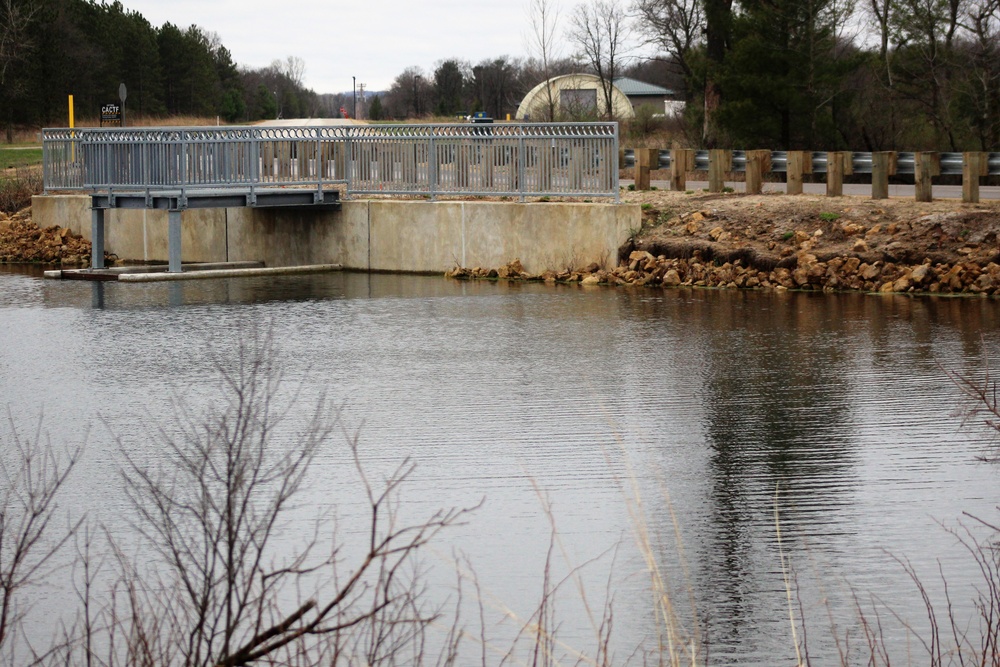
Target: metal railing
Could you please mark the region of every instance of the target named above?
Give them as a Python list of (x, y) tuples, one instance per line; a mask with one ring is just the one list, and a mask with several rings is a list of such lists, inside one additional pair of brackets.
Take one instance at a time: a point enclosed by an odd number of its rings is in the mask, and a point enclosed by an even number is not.
[[(940, 152), (940, 175), (963, 175), (963, 153)], [(851, 159), (853, 173), (859, 174), (872, 173), (872, 152), (852, 152)], [(897, 152), (896, 174), (915, 174), (915, 152)], [(811, 156), (811, 173), (827, 173), (828, 152), (812, 151)], [(771, 151), (771, 172), (787, 172), (787, 151)], [(733, 150), (731, 167), (726, 171), (741, 172), (746, 171), (746, 151)], [(709, 150), (696, 150), (694, 154), (694, 171), (707, 171), (709, 167)], [(987, 166), (989, 175), (1000, 175), (1000, 153), (988, 153)], [(660, 149), (658, 156), (658, 167), (653, 168), (669, 169), (671, 165), (671, 158), (669, 149)], [(624, 149), (624, 164), (628, 167), (635, 166), (634, 149)]]
[(503, 196), (619, 197), (617, 123), (467, 124), (282, 127), (43, 129), (44, 190), (79, 190), (95, 192), (218, 189), (253, 189), (280, 187), (310, 187), (319, 189), (345, 183), (347, 194), (466, 195)]

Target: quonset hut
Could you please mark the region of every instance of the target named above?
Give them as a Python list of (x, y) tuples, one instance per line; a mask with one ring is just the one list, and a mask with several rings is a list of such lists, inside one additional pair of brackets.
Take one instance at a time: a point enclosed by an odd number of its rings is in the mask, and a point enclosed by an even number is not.
[[(607, 104), (601, 86), (601, 80), (597, 75), (579, 73), (554, 77), (540, 83), (530, 90), (519, 105), (516, 115), (517, 120), (539, 122), (604, 118), (608, 117)], [(612, 116), (616, 119), (628, 119), (634, 117), (634, 111), (628, 97), (616, 87), (612, 86)]]

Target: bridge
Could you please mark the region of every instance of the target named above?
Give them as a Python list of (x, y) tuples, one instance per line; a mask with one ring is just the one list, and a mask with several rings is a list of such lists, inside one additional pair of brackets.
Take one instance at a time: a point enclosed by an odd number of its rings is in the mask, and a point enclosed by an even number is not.
[(164, 209), (168, 211), (169, 272), (181, 272), (181, 213), (188, 208), (249, 207), (253, 208), (340, 207), (341, 196), (370, 195), (448, 196), (541, 197), (619, 198), (617, 123), (469, 124), (279, 127), (43, 129), (44, 191), (81, 191), (91, 195), (92, 269), (104, 269), (106, 211), (119, 208)]

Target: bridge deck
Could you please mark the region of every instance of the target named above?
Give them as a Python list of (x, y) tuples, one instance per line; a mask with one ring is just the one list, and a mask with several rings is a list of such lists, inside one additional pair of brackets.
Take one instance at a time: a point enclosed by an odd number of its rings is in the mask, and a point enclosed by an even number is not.
[(181, 212), (188, 208), (230, 208), (239, 207), (262, 208), (287, 208), (340, 209), (340, 191), (331, 189), (281, 188), (241, 188), (229, 186), (224, 188), (145, 189), (139, 190), (111, 190), (91, 193), (92, 217), (92, 269), (104, 269), (105, 233), (105, 211), (111, 209), (155, 209), (168, 211), (168, 235), (169, 273), (183, 272), (181, 256)]
[(187, 208), (278, 207), (318, 206), (335, 209), (340, 207), (340, 194), (338, 190), (325, 190), (294, 188), (202, 188), (138, 190), (115, 190), (91, 194), (92, 206), (97, 209), (157, 209), (173, 211)]

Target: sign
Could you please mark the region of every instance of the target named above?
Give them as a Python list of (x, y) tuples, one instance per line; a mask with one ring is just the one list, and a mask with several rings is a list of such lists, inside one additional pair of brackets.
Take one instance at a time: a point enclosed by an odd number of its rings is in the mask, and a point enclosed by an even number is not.
[(120, 105), (116, 103), (109, 103), (102, 106), (100, 124), (101, 127), (122, 127), (122, 110)]

